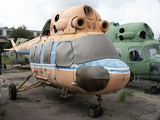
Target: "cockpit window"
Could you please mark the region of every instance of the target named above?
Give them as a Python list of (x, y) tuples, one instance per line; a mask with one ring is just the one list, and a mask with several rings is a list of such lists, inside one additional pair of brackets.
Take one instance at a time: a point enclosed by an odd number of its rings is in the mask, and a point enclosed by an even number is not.
[(160, 45), (158, 44), (154, 44), (156, 45), (149, 45), (144, 47), (144, 50), (147, 57), (149, 59), (159, 58), (160, 56)]
[(143, 56), (140, 48), (132, 48), (131, 50), (130, 48), (129, 57), (130, 61), (142, 61), (143, 60)]
[(50, 27), (51, 19), (49, 19), (45, 24), (42, 30), (41, 35), (41, 36), (45, 36), (50, 35)]
[(99, 35), (92, 35), (79, 38), (73, 41), (72, 40), (73, 48), (73, 50), (76, 64), (77, 63), (82, 63), (95, 60), (106, 58), (116, 58), (120, 59), (120, 58), (111, 41), (108, 36), (101, 34)]

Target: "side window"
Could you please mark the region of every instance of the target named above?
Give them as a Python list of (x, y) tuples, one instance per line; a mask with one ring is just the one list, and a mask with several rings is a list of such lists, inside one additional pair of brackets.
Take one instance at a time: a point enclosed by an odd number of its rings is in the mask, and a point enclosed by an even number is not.
[(34, 62), (34, 58), (35, 54), (36, 46), (35, 46), (31, 48), (30, 58), (30, 62)]
[(129, 56), (130, 61), (142, 61), (143, 60), (143, 56), (141, 51), (140, 48), (132, 48), (134, 49), (130, 49)]
[(36, 63), (40, 63), (40, 56), (41, 52), (42, 44), (39, 44), (36, 49), (35, 56), (35, 58), (34, 62)]
[(56, 57), (55, 62), (56, 66), (60, 66), (67, 67), (71, 66), (74, 61), (73, 52), (71, 42), (62, 42), (57, 46), (56, 53)]
[(46, 46), (45, 49), (43, 62), (46, 63), (50, 64), (51, 50), (52, 50), (53, 42), (48, 42), (47, 44), (46, 42)]
[(121, 57), (121, 48), (116, 48), (116, 50), (119, 56)]

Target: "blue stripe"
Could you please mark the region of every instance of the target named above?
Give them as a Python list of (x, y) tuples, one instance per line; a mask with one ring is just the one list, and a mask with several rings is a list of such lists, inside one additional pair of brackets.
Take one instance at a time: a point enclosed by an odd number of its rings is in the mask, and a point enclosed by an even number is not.
[(114, 73), (129, 73), (130, 71), (129, 67), (122, 61), (118, 59), (102, 59), (100, 60), (92, 61), (77, 65), (74, 63), (72, 66), (68, 67), (56, 67), (55, 64), (45, 64), (31, 63), (29, 64), (33, 67), (46, 68), (56, 69), (63, 70), (78, 70), (76, 69), (80, 66), (101, 66), (107, 69), (109, 71), (107, 72)]

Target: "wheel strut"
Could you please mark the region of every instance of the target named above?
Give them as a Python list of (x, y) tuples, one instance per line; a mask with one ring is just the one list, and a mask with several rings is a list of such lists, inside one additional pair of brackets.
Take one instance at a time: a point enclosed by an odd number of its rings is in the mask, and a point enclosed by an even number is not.
[(60, 97), (65, 98), (66, 98), (72, 95), (75, 95), (75, 93), (67, 94), (68, 92), (68, 88), (63, 87), (62, 91), (62, 95), (60, 95)]
[(11, 100), (16, 100), (17, 96), (17, 92), (21, 92), (26, 90), (34, 88), (39, 86), (43, 84), (39, 81), (38, 82), (34, 82), (36, 83), (30, 85), (23, 88), (21, 88), (29, 79), (34, 73), (35, 71), (31, 73), (20, 85), (16, 88), (15, 84), (10, 84), (9, 87), (9, 96)]
[(101, 97), (103, 96), (99, 95), (97, 99), (98, 103), (99, 103), (97, 107), (97, 109), (98, 111), (101, 107), (102, 109), (103, 99)]

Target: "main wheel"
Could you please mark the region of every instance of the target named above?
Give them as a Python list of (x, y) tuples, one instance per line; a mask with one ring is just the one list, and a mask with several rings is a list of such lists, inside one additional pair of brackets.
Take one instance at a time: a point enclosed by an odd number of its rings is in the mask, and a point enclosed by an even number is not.
[(150, 92), (153, 94), (155, 94), (159, 93), (159, 89), (157, 89), (157, 86), (153, 86), (150, 88)]
[(9, 98), (12, 100), (16, 100), (17, 96), (17, 92), (15, 84), (10, 84), (9, 87)]
[(103, 113), (103, 107), (99, 109), (98, 116), (101, 116)]
[(97, 109), (95, 106), (91, 106), (88, 110), (88, 113), (90, 117), (96, 117), (97, 116), (99, 111)]

